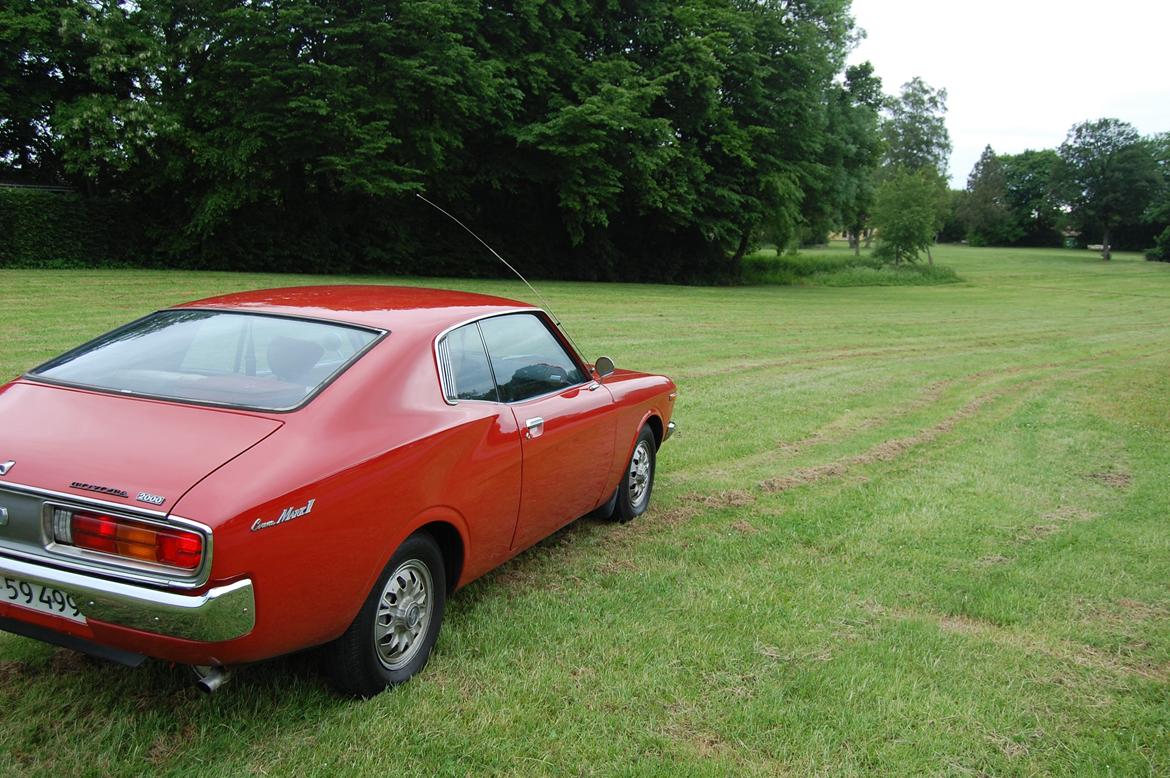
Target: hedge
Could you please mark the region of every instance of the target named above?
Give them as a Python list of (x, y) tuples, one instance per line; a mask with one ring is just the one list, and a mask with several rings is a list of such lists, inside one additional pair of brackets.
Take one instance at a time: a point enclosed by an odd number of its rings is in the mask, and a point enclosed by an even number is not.
[(107, 264), (118, 259), (118, 248), (112, 234), (122, 212), (115, 201), (87, 199), (73, 192), (19, 187), (0, 186), (0, 267), (65, 267)]

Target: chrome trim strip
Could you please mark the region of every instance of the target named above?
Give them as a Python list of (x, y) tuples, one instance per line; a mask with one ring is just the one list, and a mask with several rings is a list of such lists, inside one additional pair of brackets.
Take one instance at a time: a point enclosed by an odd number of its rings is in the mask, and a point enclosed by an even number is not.
[(140, 318), (145, 318), (156, 313), (166, 311), (208, 311), (228, 313), (237, 313), (242, 315), (263, 316), (313, 322), (367, 330), (374, 333), (389, 334), (391, 330), (376, 325), (340, 319), (277, 311), (243, 309), (229, 305), (202, 305), (181, 304), (174, 306), (160, 309)]
[(669, 439), (676, 430), (676, 425), (674, 421), (668, 422), (666, 431), (663, 437), (663, 442)]
[(255, 600), (252, 580), (246, 579), (211, 589), (200, 595), (177, 594), (119, 582), (105, 580), (0, 556), (0, 574), (61, 590), (71, 595), (86, 618), (172, 637), (209, 642), (232, 640), (249, 634), (255, 626)]
[(450, 359), (450, 346), (445, 336), (436, 343), (437, 354), (440, 374), (440, 382), (445, 401), (452, 406), (458, 404), (457, 392), (454, 381)]

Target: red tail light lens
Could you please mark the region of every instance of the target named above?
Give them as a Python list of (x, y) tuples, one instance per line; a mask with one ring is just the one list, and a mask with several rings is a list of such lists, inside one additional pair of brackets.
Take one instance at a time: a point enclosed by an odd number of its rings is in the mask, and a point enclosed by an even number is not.
[(194, 533), (180, 531), (168, 532), (158, 534), (157, 557), (160, 563), (191, 570), (198, 568), (202, 560), (202, 538)]
[(81, 514), (74, 513), (71, 518), (72, 545), (100, 552), (117, 554), (117, 524), (112, 518), (103, 515)]
[(162, 527), (129, 519), (85, 511), (66, 511), (58, 508), (54, 514), (54, 538), (56, 542), (84, 549), (186, 570), (196, 570), (203, 560), (203, 537), (199, 533), (172, 527)]

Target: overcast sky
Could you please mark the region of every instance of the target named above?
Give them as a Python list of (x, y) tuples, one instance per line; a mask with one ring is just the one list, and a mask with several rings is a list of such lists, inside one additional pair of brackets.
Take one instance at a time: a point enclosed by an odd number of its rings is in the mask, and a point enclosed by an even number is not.
[(923, 0), (852, 0), (854, 18), (867, 35), (850, 58), (850, 63), (871, 60), (887, 94), (896, 94), (901, 84), (917, 74), (933, 87), (948, 89), (947, 125), (954, 148), (949, 169), (953, 186), (965, 188), (967, 176), (987, 143), (999, 153), (1058, 147), (1073, 123), (1112, 116), (1133, 124), (1143, 135), (1170, 130), (1170, 45), (1170, 0), (1114, 0), (1091, 2), (1080, 0), (986, 0), (982, 2)]

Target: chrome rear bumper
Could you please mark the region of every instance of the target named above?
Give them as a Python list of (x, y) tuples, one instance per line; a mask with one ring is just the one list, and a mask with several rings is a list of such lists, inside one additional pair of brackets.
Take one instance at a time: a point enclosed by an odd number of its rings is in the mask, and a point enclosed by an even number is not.
[(219, 642), (241, 637), (251, 632), (255, 624), (255, 603), (252, 581), (248, 579), (213, 588), (200, 595), (180, 594), (99, 578), (16, 559), (0, 557), (0, 575), (31, 582), (61, 590), (71, 595), (86, 618), (167, 636), (205, 642)]

